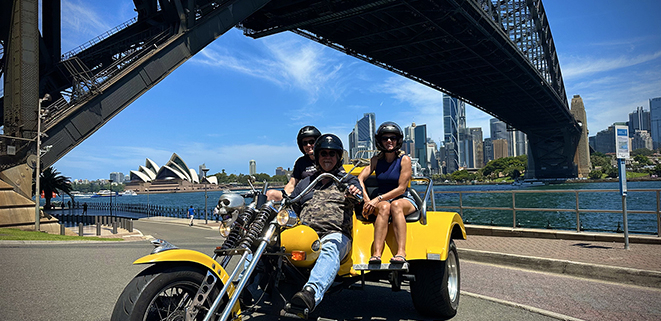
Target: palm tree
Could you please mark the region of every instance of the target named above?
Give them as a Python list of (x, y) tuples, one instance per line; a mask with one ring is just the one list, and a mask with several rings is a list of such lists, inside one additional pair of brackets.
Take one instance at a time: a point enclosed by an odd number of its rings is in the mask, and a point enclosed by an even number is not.
[(44, 209), (50, 209), (51, 207), (50, 201), (54, 192), (60, 191), (65, 193), (71, 197), (70, 193), (72, 189), (70, 178), (60, 175), (62, 173), (59, 172), (51, 166), (43, 171), (40, 176), (40, 190), (44, 193), (45, 203)]

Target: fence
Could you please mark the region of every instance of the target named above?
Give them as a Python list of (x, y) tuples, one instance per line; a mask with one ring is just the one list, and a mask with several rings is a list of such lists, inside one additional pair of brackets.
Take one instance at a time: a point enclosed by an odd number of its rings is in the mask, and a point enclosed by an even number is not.
[(97, 236), (101, 235), (101, 230), (102, 226), (107, 226), (112, 227), (112, 233), (117, 235), (117, 228), (122, 228), (131, 232), (133, 232), (133, 218), (124, 216), (93, 215), (71, 214), (66, 214), (50, 213), (50, 215), (58, 219), (60, 223), (60, 234), (65, 236), (65, 226), (78, 226), (78, 235), (83, 236), (83, 231), (84, 227), (94, 225), (96, 226), (96, 234)]
[[(174, 206), (163, 206), (154, 204), (132, 203), (120, 203), (100, 202), (94, 202), (86, 203), (78, 201), (71, 205), (75, 209), (83, 209), (85, 203), (89, 211), (93, 210), (98, 211), (106, 211), (116, 213), (122, 213), (123, 216), (135, 218), (157, 216), (177, 218), (188, 218), (188, 207)], [(221, 215), (217, 214), (213, 215), (213, 208), (207, 208), (207, 215), (208, 219), (218, 222), (223, 219)], [(204, 219), (204, 208), (195, 208), (195, 219)], [(133, 213), (137, 215), (126, 215), (129, 213)]]
[[(517, 212), (571, 212), (575, 213), (576, 221), (575, 228), (577, 232), (583, 231), (580, 214), (585, 213), (623, 213), (623, 209), (592, 209), (580, 208), (580, 195), (587, 193), (618, 193), (619, 196), (619, 190), (512, 190), (508, 191), (449, 191), (435, 192), (435, 196), (442, 194), (458, 194), (459, 198), (459, 206), (439, 205), (437, 200), (435, 209), (445, 209), (458, 210), (459, 214), (464, 218), (464, 211), (469, 210), (489, 210), (512, 211), (512, 227), (516, 228), (521, 226), (517, 222)], [(520, 194), (542, 194), (559, 193), (569, 193), (574, 194), (575, 206), (571, 208), (522, 207), (517, 207), (517, 200), (516, 196)], [(468, 206), (464, 205), (465, 197), (463, 197), (468, 194), (511, 194), (511, 205), (507, 207), (491, 206)], [(628, 197), (633, 193), (646, 192), (655, 194), (656, 204), (656, 210), (635, 210), (627, 209), (627, 213), (634, 214), (647, 214), (656, 215), (656, 234), (658, 237), (661, 230), (661, 190), (657, 189), (633, 189), (628, 191)]]

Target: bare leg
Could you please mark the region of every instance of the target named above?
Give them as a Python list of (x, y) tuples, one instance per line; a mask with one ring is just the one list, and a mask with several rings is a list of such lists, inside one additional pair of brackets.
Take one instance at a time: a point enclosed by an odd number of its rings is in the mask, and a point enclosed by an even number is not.
[(396, 255), (400, 255), (406, 258), (406, 243), (407, 229), (405, 216), (413, 212), (415, 209), (412, 204), (408, 200), (404, 199), (399, 199), (391, 203), (390, 212), (392, 216), (393, 232), (394, 230), (395, 239), (397, 243), (397, 251)]
[(374, 223), (374, 249), (373, 256), (381, 257), (384, 249), (384, 245), (388, 230), (389, 219), (390, 215), (390, 203), (385, 201), (377, 203), (378, 213), (377, 217)]

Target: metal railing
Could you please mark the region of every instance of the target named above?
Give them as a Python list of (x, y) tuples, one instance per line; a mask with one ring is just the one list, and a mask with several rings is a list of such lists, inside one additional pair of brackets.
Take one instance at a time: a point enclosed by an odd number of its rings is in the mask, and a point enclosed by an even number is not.
[[(594, 209), (580, 208), (579, 195), (583, 193), (619, 193), (619, 190), (533, 190), (485, 191), (436, 191), (434, 195), (445, 194), (459, 194), (459, 206), (443, 205), (437, 205), (436, 209), (447, 209), (458, 210), (459, 214), (464, 217), (464, 210), (487, 210), (512, 211), (512, 227), (517, 229), (517, 212), (574, 212), (576, 216), (576, 232), (582, 232), (580, 213), (623, 213), (623, 209)], [(571, 193), (575, 195), (575, 207), (569, 208), (521, 207), (516, 206), (516, 198), (517, 194), (542, 194), (544, 193)], [(465, 194), (511, 194), (511, 204), (509, 207), (477, 206), (464, 206)], [(656, 215), (656, 235), (659, 236), (661, 229), (661, 190), (657, 189), (629, 189), (628, 194), (640, 192), (656, 193), (656, 210), (638, 210), (626, 209), (627, 213), (636, 214), (647, 214)]]

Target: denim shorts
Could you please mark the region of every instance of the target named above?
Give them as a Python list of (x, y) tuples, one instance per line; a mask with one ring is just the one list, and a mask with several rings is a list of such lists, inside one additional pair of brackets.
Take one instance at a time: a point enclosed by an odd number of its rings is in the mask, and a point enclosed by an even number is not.
[(411, 194), (410, 190), (407, 189), (404, 193), (394, 198), (395, 199), (388, 200), (388, 202), (392, 203), (392, 201), (400, 199), (405, 199), (409, 201), (413, 206), (415, 210), (415, 211), (419, 210), (418, 206), (416, 202), (413, 198)]

